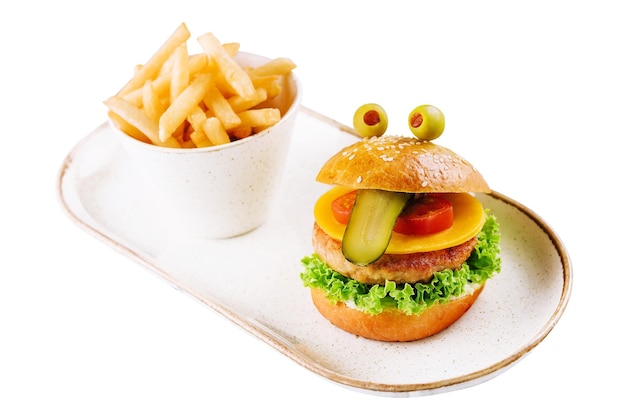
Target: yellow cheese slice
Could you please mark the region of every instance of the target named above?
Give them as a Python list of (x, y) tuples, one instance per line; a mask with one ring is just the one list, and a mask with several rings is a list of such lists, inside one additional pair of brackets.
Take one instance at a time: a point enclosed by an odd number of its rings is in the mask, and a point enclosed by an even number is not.
[[(391, 254), (405, 254), (440, 250), (458, 245), (477, 235), (480, 231), (485, 221), (485, 213), (481, 203), (472, 195), (465, 193), (449, 193), (444, 196), (452, 203), (454, 215), (454, 222), (451, 228), (434, 234), (424, 235), (405, 235), (394, 232), (386, 253)], [(314, 207), (314, 218), (320, 228), (335, 240), (342, 240), (346, 225), (339, 223), (332, 214), (331, 204), (336, 198), (353, 190), (342, 186), (337, 186), (324, 193), (318, 200)]]

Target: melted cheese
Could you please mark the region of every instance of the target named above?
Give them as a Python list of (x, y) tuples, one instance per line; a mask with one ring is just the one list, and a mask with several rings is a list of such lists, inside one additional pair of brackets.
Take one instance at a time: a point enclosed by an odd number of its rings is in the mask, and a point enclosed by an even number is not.
[[(465, 193), (451, 193), (444, 196), (452, 203), (454, 214), (454, 223), (452, 227), (444, 231), (428, 235), (405, 235), (394, 232), (386, 252), (390, 254), (405, 254), (440, 250), (458, 245), (477, 235), (480, 231), (485, 221), (485, 213), (481, 203), (472, 195)], [(350, 191), (349, 188), (339, 186), (331, 189), (321, 196), (314, 206), (314, 218), (321, 229), (334, 239), (341, 241), (345, 230), (345, 225), (336, 221), (332, 213), (331, 205), (334, 199)]]

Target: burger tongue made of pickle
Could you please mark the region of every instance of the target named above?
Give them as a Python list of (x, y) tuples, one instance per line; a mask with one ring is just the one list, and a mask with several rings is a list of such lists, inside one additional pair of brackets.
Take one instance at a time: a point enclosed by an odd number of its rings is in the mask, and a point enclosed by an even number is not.
[(345, 258), (356, 265), (367, 265), (377, 260), (385, 251), (389, 244), (397, 218), (402, 212), (406, 204), (413, 194), (373, 189), (358, 190), (355, 202), (342, 241), (342, 251)]
[[(367, 265), (374, 262), (383, 255), (389, 244), (396, 221), (411, 198), (414, 194), (374, 189), (362, 189), (357, 191), (355, 203), (345, 230), (342, 242), (342, 251), (345, 258), (356, 265)], [(411, 130), (419, 139), (434, 140), (443, 132), (445, 121), (443, 114), (438, 108), (430, 105), (422, 105), (415, 108), (409, 115), (409, 126)], [(364, 136), (383, 135), (387, 125), (387, 116), (379, 105), (373, 104), (366, 104), (357, 109), (353, 121), (355, 130)], [(371, 120), (384, 127), (377, 131), (372, 131)], [(426, 138), (419, 138), (420, 132), (427, 132)], [(372, 117), (372, 112), (384, 112), (379, 115)], [(385, 124), (380, 124), (381, 119)]]

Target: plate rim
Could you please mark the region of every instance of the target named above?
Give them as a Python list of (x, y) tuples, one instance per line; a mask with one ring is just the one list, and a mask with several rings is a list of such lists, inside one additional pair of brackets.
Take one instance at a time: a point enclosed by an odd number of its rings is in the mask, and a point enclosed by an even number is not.
[[(516, 208), (536, 224), (548, 237), (559, 257), (563, 272), (561, 292), (556, 308), (538, 333), (516, 352), (480, 370), (452, 378), (422, 383), (404, 383), (400, 384), (378, 383), (349, 377), (327, 368), (298, 351), (293, 350), (290, 343), (286, 341), (277, 333), (252, 318), (246, 318), (235, 313), (227, 307), (203, 296), (183, 286), (169, 274), (130, 248), (104, 232), (105, 228), (97, 229), (71, 209), (64, 193), (64, 178), (70, 169), (75, 158), (98, 130), (107, 128), (107, 123), (103, 122), (84, 137), (71, 149), (64, 159), (57, 173), (56, 188), (57, 199), (63, 211), (69, 219), (81, 229), (159, 276), (177, 289), (190, 295), (252, 335), (258, 338), (304, 368), (326, 379), (349, 388), (371, 393), (398, 396), (429, 394), (464, 386), (472, 386), (495, 376), (515, 364), (542, 342), (553, 329), (562, 316), (571, 296), (573, 283), (572, 260), (562, 240), (550, 225), (532, 209), (500, 192), (494, 190), (484, 194)], [(353, 129), (335, 120), (300, 104), (299, 111), (327, 123), (344, 132), (355, 135)]]

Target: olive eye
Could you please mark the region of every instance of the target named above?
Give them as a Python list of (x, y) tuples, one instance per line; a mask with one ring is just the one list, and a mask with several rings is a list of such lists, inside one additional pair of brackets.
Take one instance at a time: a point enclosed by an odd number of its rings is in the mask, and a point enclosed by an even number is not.
[(420, 105), (414, 109), (409, 115), (408, 121), (409, 127), (412, 132), (418, 139), (430, 141), (436, 139), (443, 133), (445, 126), (445, 118), (441, 110), (434, 106), (430, 105)]
[(380, 105), (373, 103), (368, 103), (360, 106), (355, 112), (353, 118), (353, 126), (354, 128), (360, 136), (365, 137), (380, 136), (384, 134), (387, 129), (388, 123), (388, 118), (385, 110)]

